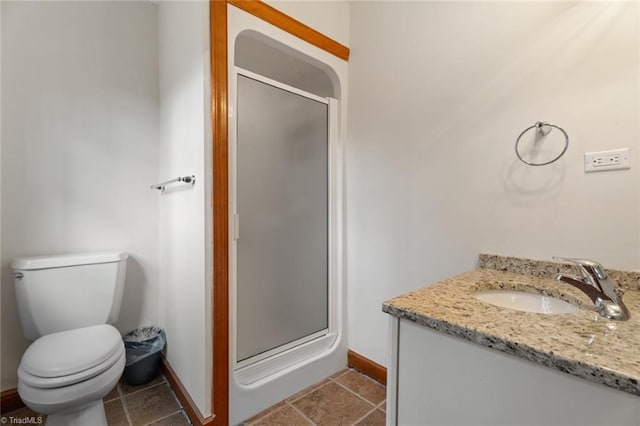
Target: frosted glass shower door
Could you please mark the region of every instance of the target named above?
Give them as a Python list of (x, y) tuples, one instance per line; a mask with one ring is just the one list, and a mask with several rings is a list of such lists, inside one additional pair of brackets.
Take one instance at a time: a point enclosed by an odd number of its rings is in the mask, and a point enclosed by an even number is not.
[(236, 324), (236, 362), (240, 362), (326, 333), (329, 326), (329, 301), (328, 281), (329, 277), (328, 234), (329, 230), (328, 133), (328, 101), (299, 91), (287, 90), (285, 85), (269, 83), (254, 75), (237, 75), (236, 201), (238, 229), (237, 241)]

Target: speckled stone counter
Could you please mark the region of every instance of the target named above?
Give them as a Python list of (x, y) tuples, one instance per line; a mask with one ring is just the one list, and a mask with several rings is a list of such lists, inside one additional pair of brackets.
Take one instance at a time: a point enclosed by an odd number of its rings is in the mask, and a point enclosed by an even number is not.
[[(382, 308), (384, 312), (496, 350), (526, 359), (563, 372), (640, 396), (640, 273), (607, 270), (615, 284), (624, 289), (623, 300), (631, 315), (629, 321), (613, 321), (600, 317), (595, 311), (588, 297), (572, 286), (552, 279), (556, 272), (571, 272), (571, 267), (562, 264), (481, 254), (479, 269), (462, 274), (387, 301)], [(479, 290), (510, 289), (547, 295), (562, 299), (581, 308), (578, 312), (570, 314), (535, 314), (497, 307), (478, 300), (472, 295)]]

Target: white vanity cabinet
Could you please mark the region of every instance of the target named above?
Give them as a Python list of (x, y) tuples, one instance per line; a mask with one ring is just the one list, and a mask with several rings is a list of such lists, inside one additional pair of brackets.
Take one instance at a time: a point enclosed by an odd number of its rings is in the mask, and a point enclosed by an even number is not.
[(580, 426), (596, 425), (609, 426), (640, 426), (640, 397), (552, 369), (526, 359), (506, 354), (395, 316), (390, 316), (391, 352), (388, 369), (387, 398), (387, 425), (448, 425), (471, 426), (481, 425)]

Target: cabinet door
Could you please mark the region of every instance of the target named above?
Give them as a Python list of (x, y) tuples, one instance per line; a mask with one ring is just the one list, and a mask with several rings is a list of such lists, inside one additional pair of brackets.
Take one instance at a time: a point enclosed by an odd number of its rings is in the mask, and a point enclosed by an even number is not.
[(570, 426), (599, 425), (636, 426), (640, 424), (640, 397), (572, 376), (518, 357), (510, 355), (404, 320), (400, 320), (397, 386), (397, 425), (463, 425), (522, 426), (559, 425)]

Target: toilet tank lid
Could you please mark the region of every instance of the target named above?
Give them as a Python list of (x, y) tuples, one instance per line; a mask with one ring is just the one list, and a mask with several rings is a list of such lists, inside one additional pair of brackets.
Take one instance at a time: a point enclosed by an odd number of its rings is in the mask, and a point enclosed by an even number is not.
[(20, 257), (14, 259), (11, 265), (12, 269), (17, 270), (32, 270), (54, 268), (93, 264), (116, 262), (128, 259), (128, 254), (120, 251), (104, 251), (102, 252), (95, 252), (55, 255)]

